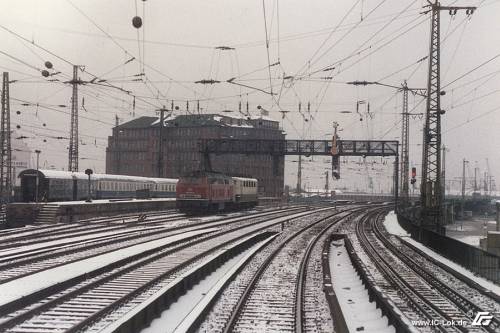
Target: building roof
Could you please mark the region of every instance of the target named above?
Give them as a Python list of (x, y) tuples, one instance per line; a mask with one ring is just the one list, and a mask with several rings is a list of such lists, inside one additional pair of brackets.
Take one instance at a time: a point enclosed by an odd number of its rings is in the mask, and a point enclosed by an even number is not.
[(154, 117), (142, 116), (142, 117), (134, 119), (125, 123), (119, 125), (117, 128), (146, 128), (150, 127), (152, 123), (158, 120), (158, 117)]
[[(263, 120), (272, 126), (263, 126), (279, 129), (279, 123), (268, 117), (259, 116), (259, 117), (252, 116), (247, 118), (236, 116), (230, 116), (215, 114), (187, 115), (181, 115), (173, 116), (169, 114), (165, 116), (164, 125), (166, 127), (191, 127), (212, 126), (231, 127), (252, 128), (261, 127)], [(129, 128), (141, 128), (158, 127), (160, 122), (159, 117), (151, 117), (143, 116), (120, 125), (116, 128), (124, 129)]]

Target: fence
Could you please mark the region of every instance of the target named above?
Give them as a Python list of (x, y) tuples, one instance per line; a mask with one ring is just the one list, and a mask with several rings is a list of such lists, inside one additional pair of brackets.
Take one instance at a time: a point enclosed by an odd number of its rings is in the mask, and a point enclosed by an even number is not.
[(400, 223), (407, 231), (411, 233), (412, 238), (419, 240), (423, 244), (441, 255), (454, 262), (483, 277), (496, 283), (500, 283), (500, 257), (491, 253), (449, 237), (442, 235), (430, 230), (424, 229), (419, 230), (418, 226), (414, 225), (407, 219), (400, 216)]

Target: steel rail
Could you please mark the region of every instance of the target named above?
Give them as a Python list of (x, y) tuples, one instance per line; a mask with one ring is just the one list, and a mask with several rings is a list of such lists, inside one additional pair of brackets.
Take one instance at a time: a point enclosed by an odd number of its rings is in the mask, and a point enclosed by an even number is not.
[[(232, 312), (230, 317), (223, 330), (223, 333), (228, 333), (233, 332), (234, 328), (241, 313), (253, 290), (271, 263), (278, 254), (278, 253), (282, 251), (284, 247), (301, 234), (307, 231), (316, 225), (340, 214), (352, 210), (347, 216), (353, 214), (360, 209), (358, 208), (352, 208), (345, 211), (335, 213), (321, 219), (302, 228), (291, 235), (278, 246), (266, 259), (255, 273), (246, 287)], [(297, 310), (301, 313), (294, 315), (295, 321), (299, 315), (299, 324), (295, 323), (295, 328), (302, 330), (302, 315), (303, 311)], [(327, 230), (346, 217), (345, 216), (338, 219), (326, 228)], [(299, 301), (296, 294), (295, 303), (295, 311), (302, 306), (296, 304), (301, 302)], [(298, 281), (295, 288), (301, 288), (297, 286), (300, 283)], [(306, 265), (302, 266), (306, 268)]]
[[(400, 278), (397, 272), (394, 272), (391, 267), (378, 252), (368, 238), (363, 228), (364, 223), (381, 212), (376, 212), (367, 215), (356, 224), (356, 235), (357, 235), (361, 245), (380, 272), (391, 285), (394, 290), (399, 290), (399, 292), (406, 300), (416, 312), (424, 316), (429, 320), (434, 320), (435, 316), (431, 315), (422, 305), (417, 302), (415, 296), (420, 299), (425, 303), (425, 298), (422, 300), (423, 297), (419, 296), (412, 287), (404, 283)], [(443, 328), (438, 326), (438, 330), (442, 332), (449, 332)], [(408, 332), (411, 329), (407, 328)]]
[[(156, 248), (126, 259), (118, 261), (113, 264), (97, 270), (94, 273), (75, 279), (63, 284), (54, 290), (49, 290), (50, 294), (66, 289), (75, 284), (103, 274), (117, 268), (117, 271), (82, 286), (75, 288), (68, 292), (53, 298), (44, 303), (29, 307), (28, 309), (17, 316), (13, 316), (0, 324), (0, 331), (14, 326), (49, 309), (54, 306), (92, 289), (100, 284), (110, 281), (118, 277), (169, 255), (186, 249), (193, 246), (193, 242), (185, 242), (172, 248), (172, 244), (167, 245), (164, 253), (156, 254), (160, 249)], [(248, 235), (257, 233), (276, 225), (278, 225), (282, 222), (275, 222), (238, 235), (223, 243), (216, 243), (207, 251), (192, 255), (189, 260), (184, 261), (174, 269), (177, 270), (217, 250)], [(74, 331), (89, 324), (115, 307), (120, 303), (126, 301), (126, 299), (121, 299), (95, 313), (90, 317), (86, 318), (68, 331)], [(217, 237), (251, 226), (266, 223), (267, 220), (247, 224), (242, 227), (236, 228), (218, 233), (212, 233), (199, 239), (195, 239), (194, 243), (198, 244), (209, 241), (215, 241)], [(127, 295), (127, 299), (133, 297), (152, 284), (171, 273), (172, 271), (164, 272), (153, 281), (150, 281), (137, 290)], [(10, 313), (21, 310), (19, 304), (9, 304), (0, 309), (0, 313)], [(31, 297), (25, 297), (21, 304), (29, 305), (34, 300), (27, 300)], [(36, 301), (48, 296), (48, 294), (43, 295), (36, 295)], [(120, 267), (125, 264), (129, 265), (124, 268)], [(142, 257), (149, 255), (151, 256), (145, 259)]]
[[(170, 228), (161, 228), (161, 233), (156, 230), (147, 231), (133, 230), (137, 234), (128, 235), (124, 235), (120, 238), (106, 239), (102, 242), (97, 238), (94, 243), (88, 242), (80, 246), (76, 245), (72, 247), (61, 248), (62, 253), (60, 257), (71, 255), (83, 251), (95, 249), (111, 245), (115, 243), (121, 244), (119, 248), (111, 249), (96, 253), (92, 255), (76, 258), (46, 267), (40, 267), (40, 262), (47, 259), (54, 259), (54, 249), (42, 253), (38, 253), (34, 255), (26, 254), (23, 260), (14, 260), (3, 265), (0, 258), (0, 283), (4, 283), (32, 274), (84, 259), (121, 249), (127, 247), (123, 242), (136, 240), (150, 236), (156, 239), (163, 237), (170, 236), (171, 233), (189, 228), (204, 227), (213, 223), (218, 223), (225, 221), (244, 219), (255, 217), (279, 215), (287, 212), (300, 210), (300, 208), (290, 208), (282, 210), (274, 210), (270, 212), (261, 213), (250, 216), (240, 217), (229, 217), (207, 221), (203, 221)], [(20, 264), (28, 267), (27, 271), (21, 274), (11, 276), (6, 278), (2, 278), (3, 271), (13, 267), (19, 268)], [(170, 233), (168, 235), (162, 235), (166, 233)], [(150, 239), (144, 241), (150, 241)]]
[[(376, 219), (371, 221), (372, 228), (376, 236), (384, 245), (390, 251), (403, 262), (419, 276), (434, 288), (438, 290), (461, 309), (467, 315), (471, 310), (473, 313), (484, 312), (485, 310), (457, 291), (439, 280), (433, 273), (427, 271), (423, 268), (411, 257), (397, 248), (385, 235), (381, 228), (382, 228), (381, 223), (379, 223), (380, 219)], [(500, 331), (500, 322), (497, 317), (493, 317), (490, 324), (484, 328), (492, 333)]]

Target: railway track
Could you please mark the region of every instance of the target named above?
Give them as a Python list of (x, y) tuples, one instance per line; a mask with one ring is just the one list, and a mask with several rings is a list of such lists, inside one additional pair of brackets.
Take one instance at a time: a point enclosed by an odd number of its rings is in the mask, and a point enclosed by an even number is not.
[[(4, 251), (22, 246), (26, 246), (35, 245), (39, 243), (64, 239), (77, 236), (85, 237), (103, 231), (115, 231), (126, 230), (133, 226), (150, 226), (161, 225), (167, 222), (175, 222), (189, 219), (194, 220), (210, 218), (206, 216), (190, 217), (185, 215), (174, 210), (161, 211), (145, 212), (146, 220), (139, 220), (139, 217), (144, 214), (127, 214), (109, 217), (104, 217), (82, 220), (76, 223), (49, 225), (13, 229), (0, 234), (0, 253)], [(226, 216), (233, 217), (241, 216), (241, 214), (252, 215), (262, 213), (260, 212), (239, 212), (237, 213), (230, 213)], [(270, 209), (268, 210), (263, 210), (263, 212), (268, 212), (282, 209)]]
[(381, 222), (383, 220), (379, 218), (371, 221), (372, 227), (377, 236), (390, 251), (402, 261), (406, 263), (411, 269), (435, 289), (439, 290), (444, 295), (455, 303), (469, 318), (469, 322), (474, 319), (476, 313), (487, 310), (492, 313), (493, 317), (491, 324), (485, 327), (488, 332), (500, 332), (500, 303), (490, 297), (491, 293), (487, 292), (483, 289), (477, 289), (470, 286), (465, 282), (454, 276), (403, 243), (396, 238), (391, 237), (385, 230)]
[(267, 230), (279, 227), (284, 220), (309, 214), (313, 212), (302, 212), (252, 224), (216, 233), (211, 232), (191, 242), (186, 242), (143, 253), (102, 268), (91, 274), (64, 284), (58, 289), (36, 294), (21, 301), (2, 305), (0, 309), (0, 332), (26, 332), (30, 331), (63, 332), (75, 332), (81, 330), (88, 332), (98, 331), (111, 322), (115, 321), (151, 295), (175, 280), (180, 274), (209, 260), (211, 256), (237, 246), (246, 238), (255, 237)]
[(34, 252), (28, 251), (25, 253), (16, 253), (10, 256), (4, 253), (2, 258), (0, 258), (0, 283), (4, 283), (32, 274), (70, 263), (126, 248), (141, 243), (149, 242), (183, 232), (197, 230), (213, 225), (220, 225), (224, 223), (223, 228), (230, 228), (232, 223), (238, 224), (243, 224), (250, 218), (257, 219), (255, 222), (268, 218), (281, 216), (290, 212), (300, 210), (300, 208), (293, 208), (289, 209), (254, 214), (249, 217), (229, 217), (219, 218), (197, 222), (193, 222), (187, 221), (180, 225), (171, 227), (159, 226), (154, 227), (146, 226), (125, 228), (121, 232), (105, 230), (105, 236), (81, 241), (71, 242), (69, 239), (65, 244), (50, 246), (42, 250), (38, 249)]
[[(484, 308), (484, 306), (495, 306), (494, 301), (484, 299), (485, 296), (478, 291), (470, 288), (463, 295), (464, 289), (455, 290), (444, 281), (451, 279), (451, 274), (442, 271), (438, 273), (434, 270), (427, 270), (432, 266), (423, 264), (423, 259), (415, 259), (417, 253), (411, 253), (400, 244), (394, 244), (381, 225), (385, 211), (380, 211), (365, 215), (356, 225), (356, 235), (361, 247), (372, 264), (370, 264), (363, 260), (377, 286), (381, 289), (382, 293), (391, 299), (396, 307), (419, 329), (423, 331), (456, 332), (499, 332), (498, 319), (494, 318), (489, 326), (469, 326), (478, 311), (491, 311), (491, 308)], [(484, 301), (480, 306), (476, 301), (479, 297)]]
[(83, 221), (77, 223), (50, 225), (31, 228), (6, 236), (0, 235), (0, 251), (4, 251), (13, 248), (17, 248), (24, 246), (34, 245), (42, 242), (55, 241), (70, 237), (91, 235), (97, 232), (108, 231), (118, 231), (124, 229), (129, 228), (130, 224), (143, 225), (157, 224), (186, 218), (185, 214), (179, 214), (175, 212), (147, 212), (148, 219), (145, 221), (137, 222), (139, 215), (130, 215), (101, 218), (95, 220)]
[[(278, 332), (318, 332), (318, 325), (323, 331), (331, 330), (332, 325), (325, 323), (331, 319), (322, 317), (317, 308), (322, 306), (324, 310), (329, 311), (326, 303), (318, 305), (318, 298), (324, 298), (321, 286), (321, 256), (322, 244), (320, 240), (324, 238), (326, 233), (348, 217), (359, 212), (359, 208), (330, 214), (314, 221), (289, 234), (268, 255), (247, 283), (242, 293), (234, 307), (222, 332), (253, 332), (257, 331)], [(315, 251), (315, 262), (310, 258)], [(310, 285), (317, 281), (316, 288)], [(210, 331), (219, 332), (216, 328)]]

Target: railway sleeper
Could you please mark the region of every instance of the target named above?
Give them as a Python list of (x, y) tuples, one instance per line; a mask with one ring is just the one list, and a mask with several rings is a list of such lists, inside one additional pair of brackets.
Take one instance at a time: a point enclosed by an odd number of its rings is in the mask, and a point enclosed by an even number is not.
[(153, 320), (158, 317), (191, 288), (202, 280), (231, 258), (235, 256), (261, 241), (276, 233), (267, 231), (258, 234), (228, 249), (209, 262), (197, 268), (190, 274), (182, 278), (170, 287), (148, 304), (135, 311), (121, 324), (113, 329), (113, 332), (122, 333), (128, 333), (137, 332), (146, 327), (148, 327)]

